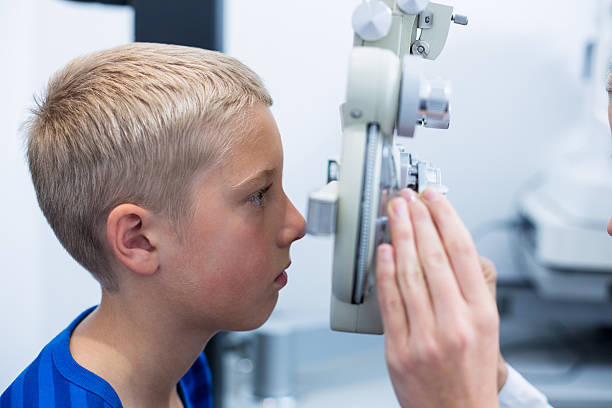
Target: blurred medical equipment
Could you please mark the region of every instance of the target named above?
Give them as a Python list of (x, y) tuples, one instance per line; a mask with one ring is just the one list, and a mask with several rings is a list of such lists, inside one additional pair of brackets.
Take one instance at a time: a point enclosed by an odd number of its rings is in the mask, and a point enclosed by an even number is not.
[(612, 242), (604, 230), (612, 212), (612, 153), (607, 112), (608, 96), (605, 90), (608, 73), (612, 64), (612, 0), (600, 1), (593, 35), (587, 44), (585, 52), (584, 75), (589, 91), (589, 104), (586, 117), (579, 121), (580, 127), (576, 136), (582, 140), (581, 146), (567, 152), (556, 162), (549, 166), (521, 191), (518, 202), (518, 212), (523, 224), (517, 235), (516, 244), (527, 277), (535, 286), (540, 296), (552, 299), (567, 299), (594, 302), (608, 302), (612, 300)]
[(612, 0), (598, 0), (595, 9), (596, 18), (586, 45), (583, 73), (588, 99), (583, 115), (576, 117), (576, 128), (567, 130), (567, 134), (561, 136), (555, 160), (544, 163), (544, 171), (536, 174), (517, 194), (518, 230), (512, 235), (517, 269), (524, 277), (523, 283), (501, 281), (498, 290), (498, 301), (502, 318), (501, 340), (504, 357), (546, 395), (554, 407), (612, 407), (612, 392), (609, 385), (612, 380), (612, 316), (612, 239), (606, 234), (606, 224), (612, 213), (612, 146), (607, 114), (609, 98), (605, 90), (605, 83), (612, 64)]
[(335, 234), (331, 307), (331, 327), (335, 330), (365, 333), (382, 333), (382, 325), (374, 283), (375, 250), (378, 244), (389, 241), (386, 214), (387, 202), (403, 188), (410, 188), (420, 193), (428, 186), (446, 194), (446, 188), (442, 183), (440, 170), (427, 161), (421, 161), (395, 141), (395, 136), (413, 138), (416, 125), (432, 128), (448, 129), (450, 121), (449, 85), (442, 80), (426, 81), (420, 75), (426, 68), (427, 61), (437, 58), (445, 44), (451, 23), (467, 25), (467, 17), (453, 13), (453, 7), (422, 0), (373, 0), (362, 2), (353, 13), (354, 47), (350, 58), (346, 100), (341, 109), (343, 136), (341, 161), (331, 160), (328, 164), (328, 184), (322, 189), (311, 194), (308, 207), (307, 232), (314, 235)]
[(273, 315), (269, 321), (256, 331), (248, 333), (233, 332), (227, 333), (225, 339), (226, 351), (223, 355), (223, 372), (224, 395), (223, 408), (277, 408), (366, 407), (370, 406), (399, 407), (388, 378), (384, 356), (384, 338), (377, 336), (352, 336), (348, 342), (347, 334), (329, 330), (324, 321), (318, 320), (307, 322), (297, 320), (288, 315)]

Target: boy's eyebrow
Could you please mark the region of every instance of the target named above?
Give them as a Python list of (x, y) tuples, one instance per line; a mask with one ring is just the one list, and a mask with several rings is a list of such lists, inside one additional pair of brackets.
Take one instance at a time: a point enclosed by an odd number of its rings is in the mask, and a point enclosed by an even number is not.
[(272, 177), (275, 171), (274, 169), (264, 169), (266, 170), (261, 170), (243, 180), (232, 187), (232, 189), (239, 189), (247, 185), (252, 184), (262, 179), (268, 179)]

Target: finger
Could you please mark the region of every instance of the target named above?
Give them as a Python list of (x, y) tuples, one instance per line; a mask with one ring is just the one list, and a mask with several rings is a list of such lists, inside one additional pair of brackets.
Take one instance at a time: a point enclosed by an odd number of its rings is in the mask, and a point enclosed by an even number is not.
[(409, 326), (408, 319), (397, 281), (397, 273), (394, 261), (393, 248), (390, 244), (382, 244), (377, 248), (376, 265), (376, 284), (378, 299), (382, 317), (384, 330), (388, 341), (392, 341), (400, 347), (404, 348), (407, 345), (409, 336)]
[(397, 282), (409, 320), (410, 326), (412, 332), (429, 330), (435, 323), (433, 310), (425, 278), (418, 259), (414, 236), (406, 202), (401, 196), (390, 201), (388, 215), (391, 241), (393, 246), (397, 277)]
[(484, 300), (489, 301), (487, 288), (481, 272), (481, 267), (475, 246), (469, 232), (447, 199), (436, 191), (432, 189), (426, 189), (422, 195), (443, 242), (462, 294), (468, 303), (480, 302)]
[(441, 323), (453, 317), (459, 304), (464, 304), (460, 291), (440, 237), (427, 208), (417, 197), (415, 193), (406, 189), (402, 194), (409, 202), (410, 214), (414, 231), (417, 253), (431, 297), (434, 310), (437, 318), (442, 320)]

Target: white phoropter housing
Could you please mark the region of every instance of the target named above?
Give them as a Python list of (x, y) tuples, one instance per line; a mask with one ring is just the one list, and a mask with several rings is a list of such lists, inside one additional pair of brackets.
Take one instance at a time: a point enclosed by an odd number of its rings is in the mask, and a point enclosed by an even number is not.
[(395, 143), (394, 136), (413, 137), (416, 125), (445, 129), (449, 127), (450, 110), (448, 86), (443, 82), (431, 83), (421, 79), (424, 61), (435, 59), (443, 49), (451, 22), (467, 25), (467, 17), (452, 14), (454, 8), (424, 0), (375, 0), (362, 2), (353, 13), (354, 47), (350, 58), (346, 102), (342, 107), (343, 144), (340, 162), (330, 161), (328, 169), (328, 185), (309, 196), (307, 232), (314, 235), (335, 234), (331, 310), (331, 328), (335, 330), (365, 333), (382, 333), (382, 324), (374, 284), (375, 249), (378, 244), (389, 241), (387, 229), (386, 202), (403, 188), (408, 187), (420, 192), (429, 186), (446, 193), (439, 170), (426, 161), (420, 161)]

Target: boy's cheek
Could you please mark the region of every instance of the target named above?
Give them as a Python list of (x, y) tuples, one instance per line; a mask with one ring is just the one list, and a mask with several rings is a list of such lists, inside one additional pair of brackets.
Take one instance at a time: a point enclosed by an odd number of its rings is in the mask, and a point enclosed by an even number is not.
[(200, 264), (204, 272), (205, 286), (222, 289), (238, 296), (258, 291), (266, 285), (266, 281), (271, 279), (273, 272), (270, 264), (273, 257), (265, 248), (249, 246), (249, 242), (237, 241), (218, 246), (201, 259)]
[(204, 296), (199, 298), (205, 301), (201, 309), (209, 311), (211, 307), (215, 309), (218, 316), (224, 316), (222, 325), (227, 325), (226, 330), (249, 330), (254, 329), (264, 323), (275, 306), (278, 295), (272, 286), (272, 282), (269, 277), (270, 273), (264, 269), (268, 265), (262, 264), (265, 260), (259, 258), (260, 264), (256, 264), (257, 257), (253, 257), (248, 261), (241, 257), (236, 257), (228, 262), (220, 263), (218, 269), (203, 286)]

